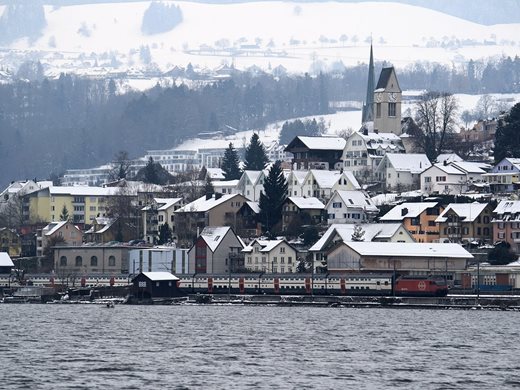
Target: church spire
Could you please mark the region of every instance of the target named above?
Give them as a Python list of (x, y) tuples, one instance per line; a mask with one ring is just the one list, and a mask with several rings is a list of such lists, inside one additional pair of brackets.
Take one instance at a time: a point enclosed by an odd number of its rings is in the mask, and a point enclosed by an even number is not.
[(365, 123), (369, 121), (373, 121), (374, 119), (373, 111), (374, 95), (375, 77), (374, 72), (373, 51), (372, 44), (371, 42), (370, 51), (370, 55), (369, 64), (367, 85), (367, 89), (365, 103), (362, 110), (362, 123)]

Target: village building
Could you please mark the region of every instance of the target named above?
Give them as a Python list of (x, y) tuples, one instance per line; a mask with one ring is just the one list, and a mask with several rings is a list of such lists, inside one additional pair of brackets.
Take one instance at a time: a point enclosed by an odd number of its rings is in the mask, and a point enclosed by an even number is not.
[(230, 272), (235, 272), (243, 268), (243, 262), (241, 252), (245, 245), (239, 237), (237, 236), (232, 228), (227, 226), (205, 227), (197, 238), (194, 245), (188, 250), (189, 271), (195, 273), (227, 274)]
[(306, 195), (311, 196), (303, 193), (303, 187), (306, 180), (307, 175), (309, 174), (309, 170), (291, 170), (288, 174), (286, 179), (288, 184), (288, 195), (291, 196), (301, 197)]
[(121, 219), (116, 218), (98, 217), (93, 222), (90, 228), (84, 234), (84, 242), (97, 243), (105, 243), (117, 241), (120, 242), (126, 242), (136, 238), (136, 231), (134, 227), (125, 222)]
[(174, 212), (175, 229), (179, 244), (183, 247), (188, 246), (189, 248), (194, 240), (206, 226), (232, 226), (235, 230), (238, 223), (238, 212), (248, 199), (242, 195), (238, 194), (230, 194), (224, 195), (216, 193), (212, 195), (206, 195), (199, 198), (192, 202), (187, 204)]
[(440, 243), (447, 242), (466, 244), (491, 244), (493, 239), (492, 218), (492, 211), (491, 206), (486, 203), (452, 203), (448, 205), (435, 221), (439, 226), (440, 238)]
[(255, 239), (241, 251), (245, 254), (244, 264), (245, 268), (251, 272), (274, 273), (295, 273), (297, 268), (298, 254), (295, 248), (284, 239), (276, 240), (269, 240)]
[(61, 221), (59, 222), (54, 222), (49, 224), (40, 231), (38, 231), (37, 238), (37, 256), (42, 256), (45, 249), (55, 239), (59, 244), (57, 245), (70, 246), (81, 246), (83, 242), (83, 232), (70, 221)]
[(398, 191), (415, 190), (420, 188), (420, 174), (432, 165), (425, 154), (406, 154), (388, 153), (382, 159), (375, 171), (375, 175), (382, 183), (386, 190), (391, 191)]
[(179, 278), (168, 272), (142, 272), (133, 279), (132, 278), (133, 292), (133, 296), (138, 299), (169, 298), (177, 296), (181, 293), (180, 292), (178, 285)]
[(246, 201), (239, 210), (237, 214), (237, 219), (236, 232), (238, 236), (243, 237), (258, 237), (261, 233), (261, 225), (259, 216), (260, 212), (259, 202)]
[(489, 185), (491, 192), (496, 193), (508, 193), (517, 190), (520, 186), (520, 158), (514, 158), (506, 157), (493, 167), (489, 172), (482, 175), (486, 183)]
[(486, 169), (490, 168), (489, 164), (461, 161), (446, 163), (436, 163), (421, 173), (421, 190), (427, 194), (462, 194), (466, 192), (471, 188), (478, 184), (485, 185), (484, 176)]
[(226, 181), (222, 180), (218, 181), (212, 181), (212, 184), (211, 182), (213, 188), (216, 193), (227, 194), (235, 194), (239, 193), (238, 186), (239, 180), (237, 179), (235, 180), (230, 180)]
[(419, 276), (436, 275), (444, 277), (448, 280), (453, 280), (456, 273), (465, 270), (469, 262), (473, 259), (472, 255), (459, 244), (443, 243), (405, 243), (383, 242), (342, 242), (329, 252), (327, 261), (329, 273), (356, 272), (389, 272), (399, 275), (409, 275)]
[(10, 229), (5, 227), (0, 229), (0, 252), (4, 252), (8, 253), (10, 257), (19, 257), (22, 251), (21, 242), (21, 238), (15, 229)]
[(510, 244), (512, 250), (516, 253), (520, 254), (520, 201), (506, 200), (502, 200), (493, 211), (494, 216), (492, 220), (493, 228), (493, 243), (504, 242)]
[(406, 202), (392, 208), (391, 210), (380, 218), (380, 222), (384, 222), (403, 223), (404, 226), (418, 243), (426, 243), (439, 242), (440, 236), (439, 226), (435, 221), (444, 209), (436, 202)]
[(293, 157), (292, 162), (292, 168), (295, 170), (321, 169), (328, 170), (340, 169), (341, 165), (340, 160), (346, 143), (345, 139), (338, 137), (332, 137), (322, 136), (318, 137), (302, 136), (297, 136), (286, 146), (285, 151), (292, 153)]
[(181, 208), (184, 204), (183, 198), (153, 198), (149, 204), (141, 209), (142, 213), (143, 227), (143, 239), (148, 243), (152, 244), (157, 242), (159, 238), (159, 230), (161, 225), (167, 224), (172, 231), (172, 241), (175, 237), (173, 234), (175, 231), (175, 224), (174, 213)]
[(128, 255), (128, 267), (130, 274), (135, 275), (141, 272), (171, 272), (174, 274), (190, 274), (188, 255), (188, 249), (173, 247), (175, 246), (157, 246), (152, 248), (142, 247), (130, 247)]
[(7, 252), (0, 252), (0, 274), (10, 274), (13, 268), (14, 268), (14, 264), (12, 260)]
[(378, 209), (369, 196), (363, 191), (335, 191), (330, 199), (325, 206), (325, 210), (327, 214), (327, 223), (330, 225), (344, 223), (364, 223), (372, 221), (378, 212)]
[(322, 223), (325, 219), (324, 211), (326, 206), (318, 199), (314, 197), (304, 198), (306, 197), (288, 197), (282, 207), (282, 230), (286, 230), (290, 226), (294, 224), (300, 229), (303, 225), (317, 225)]
[(122, 245), (108, 245), (60, 246), (54, 247), (54, 272), (59, 279), (66, 279), (71, 275), (77, 277), (81, 277), (87, 275), (110, 275), (129, 274), (129, 269), (128, 252), (131, 247)]
[(258, 171), (246, 170), (242, 172), (242, 175), (236, 187), (238, 193), (244, 196), (251, 201), (258, 202), (260, 199), (260, 195), (263, 191), (263, 187), (265, 178), (268, 174), (267, 170)]
[(361, 188), (357, 180), (351, 172), (342, 170), (334, 171), (311, 169), (308, 173), (305, 178), (303, 183), (301, 192), (303, 197), (315, 197), (325, 201), (329, 199), (335, 191), (351, 191), (360, 190)]
[(382, 69), (374, 93), (374, 130), (380, 133), (392, 133), (398, 136), (401, 134), (401, 109), (402, 91), (399, 85), (394, 67), (387, 67)]

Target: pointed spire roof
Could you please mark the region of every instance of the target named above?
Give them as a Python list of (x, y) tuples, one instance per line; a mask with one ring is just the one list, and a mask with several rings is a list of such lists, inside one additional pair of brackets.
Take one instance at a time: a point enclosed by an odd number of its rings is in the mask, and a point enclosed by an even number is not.
[(374, 91), (375, 79), (374, 69), (373, 52), (372, 42), (371, 42), (370, 51), (370, 55), (369, 64), (367, 85), (367, 89), (365, 103), (363, 106), (362, 115), (362, 124), (373, 120), (374, 116), (373, 115)]

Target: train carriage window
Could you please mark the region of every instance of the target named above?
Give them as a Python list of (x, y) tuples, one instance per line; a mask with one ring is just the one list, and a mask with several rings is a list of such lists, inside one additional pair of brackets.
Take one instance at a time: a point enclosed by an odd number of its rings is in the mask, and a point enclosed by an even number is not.
[(380, 281), (377, 281), (376, 285), (377, 283), (378, 287), (380, 285)]

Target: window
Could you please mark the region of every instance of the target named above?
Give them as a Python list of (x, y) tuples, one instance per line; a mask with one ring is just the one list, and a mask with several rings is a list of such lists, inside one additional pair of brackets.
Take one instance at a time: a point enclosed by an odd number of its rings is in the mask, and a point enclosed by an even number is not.
[(98, 260), (96, 256), (92, 256), (90, 260), (90, 264), (92, 267), (96, 267), (98, 264)]
[(280, 263), (284, 264), (285, 262), (285, 257), (281, 257), (280, 262)]
[(82, 257), (80, 256), (76, 256), (75, 261), (75, 266), (78, 267), (82, 266)]
[(436, 225), (435, 221), (428, 221), (428, 226), (434, 226), (432, 227), (436, 226)]
[(273, 257), (273, 263), (277, 263), (277, 257)]
[(67, 266), (67, 260), (66, 256), (61, 256), (60, 259), (60, 266)]
[(430, 183), (431, 181), (431, 177), (427, 176), (426, 178), (425, 176), (425, 183)]
[(379, 118), (381, 117), (381, 103), (377, 103), (376, 106), (376, 117)]
[(388, 116), (391, 117), (395, 117), (396, 115), (396, 103), (389, 103), (388, 106)]
[(340, 208), (342, 207), (342, 203), (340, 202), (334, 202), (333, 204), (333, 208)]
[(281, 247), (280, 249), (280, 253), (285, 253), (285, 247)]
[(288, 264), (292, 264), (292, 258), (290, 255), (288, 258), (288, 262), (287, 260)]
[(116, 260), (114, 256), (109, 256), (108, 265), (109, 266), (115, 266), (116, 264)]

